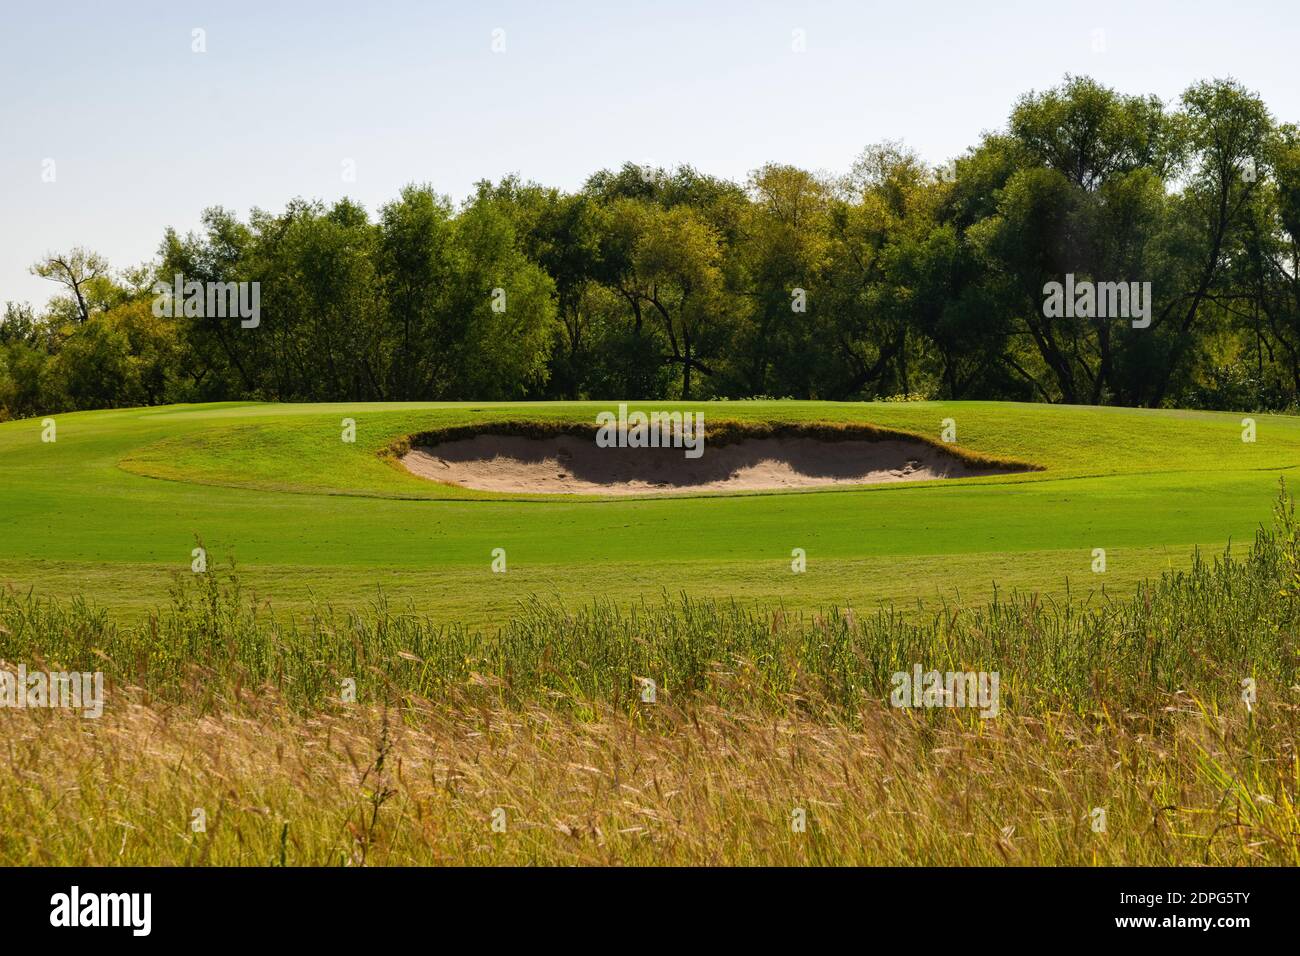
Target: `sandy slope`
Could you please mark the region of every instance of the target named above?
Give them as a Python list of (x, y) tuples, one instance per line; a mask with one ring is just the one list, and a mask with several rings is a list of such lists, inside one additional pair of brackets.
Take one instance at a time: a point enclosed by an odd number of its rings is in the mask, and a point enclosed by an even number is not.
[(762, 490), (922, 480), (1004, 473), (993, 469), (976, 469), (924, 443), (892, 440), (875, 442), (857, 440), (828, 442), (805, 438), (753, 439), (717, 447), (705, 445), (702, 457), (690, 460), (680, 448), (600, 448), (592, 441), (570, 436), (542, 439), (497, 435), (481, 435), (409, 451), (401, 460), (413, 474), (436, 481), (496, 492), (629, 495), (655, 493)]

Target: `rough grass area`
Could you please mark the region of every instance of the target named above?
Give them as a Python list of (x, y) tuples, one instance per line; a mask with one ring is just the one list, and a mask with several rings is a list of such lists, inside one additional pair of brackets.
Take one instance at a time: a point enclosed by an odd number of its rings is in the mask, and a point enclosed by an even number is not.
[[(397, 710), (337, 707), (308, 717), (249, 693), (240, 711), (205, 714), (196, 706), (123, 699), (96, 725), (64, 714), (28, 712), (0, 720), (0, 740), (9, 764), (0, 787), (0, 863), (116, 865), (698, 864), (1149, 865), (1297, 865), (1296, 696), (1264, 697), (1253, 716), (1238, 706), (1221, 712), (1186, 694), (1168, 698), (1162, 713), (1008, 717), (974, 726), (945, 714), (934, 720), (867, 707), (853, 725), (766, 712), (662, 705), (651, 718), (599, 706), (583, 720), (554, 712), (543, 700), (526, 709), (442, 703)], [(206, 832), (191, 830), (196, 808), (206, 813)], [(1105, 832), (1092, 830), (1096, 809), (1105, 810)], [(791, 827), (797, 809), (805, 811), (804, 833)]]
[[(1246, 554), (1194, 561), (1190, 571), (1167, 573), (1124, 601), (1046, 603), (1021, 594), (915, 621), (893, 613), (794, 615), (684, 599), (623, 609), (606, 602), (573, 609), (542, 601), (497, 629), (450, 628), (382, 605), (347, 614), (322, 607), (295, 623), (267, 620), (245, 597), (233, 572), (178, 579), (172, 605), (128, 627), (89, 607), (8, 594), (0, 599), (0, 660), (53, 670), (103, 669), (111, 686), (101, 721), (50, 711), (0, 711), (0, 739), (11, 768), (0, 780), (0, 863), (570, 863), (1295, 864), (1300, 862), (1300, 643), (1300, 534), (1289, 499)], [(972, 709), (902, 710), (889, 706), (890, 673), (913, 667), (1000, 672), (1001, 713), (985, 720)], [(209, 816), (206, 834), (189, 829), (195, 807)], [(807, 831), (791, 829), (794, 810), (805, 811)], [(356, 703), (341, 699), (346, 680), (356, 682)], [(647, 677), (658, 686), (654, 702), (641, 698)], [(1249, 708), (1241, 695), (1247, 678), (1257, 689)], [(1105, 810), (1105, 831), (1093, 829), (1096, 809)]]

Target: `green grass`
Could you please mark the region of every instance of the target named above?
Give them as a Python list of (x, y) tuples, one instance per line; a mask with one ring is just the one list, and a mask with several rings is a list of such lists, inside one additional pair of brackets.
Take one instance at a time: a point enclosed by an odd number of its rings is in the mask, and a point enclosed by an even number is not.
[[(0, 423), (0, 582), (42, 594), (85, 596), (121, 613), (165, 603), (172, 572), (187, 572), (197, 536), (215, 559), (236, 558), (246, 584), (278, 611), (302, 608), (313, 599), (350, 607), (384, 594), (448, 620), (491, 621), (513, 613), (532, 593), (581, 603), (597, 595), (622, 603), (666, 592), (784, 604), (795, 609), (986, 600), (997, 585), (1046, 592), (1131, 591), (1138, 581), (1168, 568), (1186, 567), (1193, 547), (1218, 550), (1230, 540), (1246, 542), (1269, 512), (1278, 479), (1300, 462), (1300, 420), (1258, 415), (1258, 442), (1241, 442), (1241, 415), (990, 403), (867, 404), (739, 402), (671, 406), (719, 420), (856, 422), (937, 437), (943, 418), (956, 419), (959, 447), (973, 454), (1033, 462), (1045, 470), (1008, 476), (807, 492), (608, 500), (502, 496), (441, 486), (410, 476), (379, 453), (402, 435), (486, 421), (537, 419), (588, 423), (615, 403), (497, 404), (203, 405), (58, 415), (58, 441), (43, 444), (39, 420)], [(791, 574), (789, 553), (797, 546), (807, 551), (808, 573)], [(509, 573), (491, 574), (491, 551), (506, 548)], [(1094, 547), (1107, 550), (1106, 574), (1089, 572)], [(339, 440), (344, 417), (357, 420), (356, 444)]]
[(889, 695), (891, 675), (923, 661), (927, 669), (998, 671), (1009, 707), (1020, 715), (1117, 709), (1156, 713), (1163, 698), (1185, 692), (1218, 707), (1237, 701), (1243, 676), (1288, 689), (1300, 675), (1293, 634), (1300, 612), (1300, 539), (1287, 502), (1275, 531), (1261, 530), (1243, 555), (1193, 559), (1189, 570), (1163, 573), (1126, 598), (1059, 603), (1021, 594), (959, 609), (941, 609), (915, 620), (892, 610), (805, 613), (750, 609), (737, 602), (664, 597), (623, 607), (601, 597), (580, 605), (533, 599), (499, 627), (476, 627), (405, 612), (382, 600), (363, 608), (316, 607), (292, 623), (275, 620), (246, 596), (238, 573), (225, 568), (177, 578), (167, 607), (124, 625), (85, 604), (0, 592), (0, 661), (45, 661), (71, 671), (104, 670), (113, 686), (130, 685), (172, 702), (194, 701), (196, 683), (231, 707), (241, 688), (267, 688), (290, 705), (314, 712), (336, 699), (340, 678), (353, 677), (367, 703), (414, 698), (442, 701), (475, 686), (512, 707), (566, 700), (584, 712), (594, 703), (635, 709), (638, 678), (651, 677), (669, 700), (686, 703), (699, 694), (723, 708), (785, 711), (818, 702), (841, 717)]

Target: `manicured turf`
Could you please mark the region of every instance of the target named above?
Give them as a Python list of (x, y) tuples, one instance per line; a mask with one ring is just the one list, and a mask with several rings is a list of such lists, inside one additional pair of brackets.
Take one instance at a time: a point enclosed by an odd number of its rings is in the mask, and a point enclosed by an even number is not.
[[(439, 486), (410, 476), (377, 453), (401, 435), (480, 420), (563, 418), (589, 423), (612, 403), (525, 404), (202, 405), (56, 415), (57, 442), (43, 443), (40, 420), (0, 423), (0, 582), (50, 595), (82, 594), (119, 611), (165, 603), (172, 573), (188, 573), (197, 535), (217, 564), (233, 554), (250, 585), (276, 609), (295, 610), (312, 600), (352, 606), (385, 594), (439, 615), (491, 621), (534, 593), (584, 601), (603, 596), (622, 601), (667, 591), (774, 601), (798, 608), (986, 598), (992, 586), (1052, 591), (1126, 590), (1143, 577), (1186, 563), (1192, 549), (1247, 541), (1268, 514), (1279, 480), (1300, 462), (1300, 419), (1257, 415), (1257, 442), (1242, 442), (1242, 415), (984, 403), (859, 403), (741, 402), (683, 405), (712, 419), (861, 421), (938, 438), (943, 418), (956, 420), (958, 445), (974, 452), (1034, 462), (1046, 470), (1013, 476), (805, 492), (618, 500), (515, 498)], [(492, 549), (507, 549), (508, 573), (491, 573)], [(808, 572), (791, 573), (791, 549), (806, 549)], [(1107, 573), (1091, 573), (1092, 549), (1107, 549)], [(356, 419), (356, 443), (341, 441), (343, 418)]]

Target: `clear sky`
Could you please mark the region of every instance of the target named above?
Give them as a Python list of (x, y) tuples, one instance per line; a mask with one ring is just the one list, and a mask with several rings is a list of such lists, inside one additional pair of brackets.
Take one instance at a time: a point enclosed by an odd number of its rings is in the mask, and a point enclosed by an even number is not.
[[(1300, 17), (1294, 0), (1132, 2), (744, 2), (740, 0), (556, 2), (481, 0), (453, 2), (109, 2), (0, 0), (0, 298), (43, 303), (55, 287), (26, 271), (42, 253), (82, 245), (105, 254), (116, 268), (152, 258), (167, 225), (189, 231), (205, 206), (279, 209), (294, 195), (332, 200), (348, 194), (373, 211), (409, 181), (428, 182), (460, 201), (478, 179), (511, 173), (573, 190), (594, 171), (629, 161), (669, 166), (682, 163), (737, 180), (767, 161), (843, 172), (866, 143), (899, 138), (932, 163), (942, 163), (1003, 123), (1017, 95), (1058, 84), (1066, 73), (1088, 74), (1126, 93), (1152, 93), (1171, 101), (1193, 80), (1232, 75), (1260, 94), (1278, 119), (1300, 122)], [(206, 53), (193, 53), (193, 30), (205, 30)], [(492, 51), (495, 30), (504, 31), (504, 52)], [(354, 163), (355, 181), (344, 181), (344, 160)], [(804, 31), (805, 51), (795, 52), (795, 30)], [(42, 181), (51, 159), (55, 181)]]

